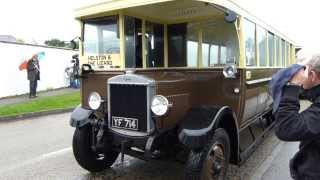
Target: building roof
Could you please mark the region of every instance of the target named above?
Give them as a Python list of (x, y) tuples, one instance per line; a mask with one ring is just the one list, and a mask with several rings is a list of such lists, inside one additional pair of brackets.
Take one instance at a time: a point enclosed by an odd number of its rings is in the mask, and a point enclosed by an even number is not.
[(0, 35), (0, 41), (9, 42), (17, 42), (16, 38), (14, 36), (10, 35)]

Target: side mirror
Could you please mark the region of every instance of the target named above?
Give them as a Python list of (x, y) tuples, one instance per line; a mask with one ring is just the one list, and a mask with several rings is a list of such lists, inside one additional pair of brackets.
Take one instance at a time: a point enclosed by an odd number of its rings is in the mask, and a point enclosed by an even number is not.
[(233, 79), (236, 78), (237, 69), (235, 65), (226, 65), (223, 70), (223, 74), (225, 78), (229, 79)]
[(225, 8), (219, 5), (217, 5), (213, 3), (211, 3), (205, 2), (205, 6), (212, 6), (219, 10), (220, 10), (226, 13), (225, 14), (224, 20), (229, 23), (234, 23), (237, 19), (238, 15), (235, 12)]
[(70, 48), (74, 49), (72, 50), (78, 49), (78, 43), (74, 40), (80, 41), (81, 39), (81, 38), (77, 36), (78, 37), (73, 38), (70, 42)]
[(237, 18), (237, 14), (233, 11), (228, 10), (226, 13), (224, 18), (226, 22), (230, 23), (234, 23), (235, 22)]

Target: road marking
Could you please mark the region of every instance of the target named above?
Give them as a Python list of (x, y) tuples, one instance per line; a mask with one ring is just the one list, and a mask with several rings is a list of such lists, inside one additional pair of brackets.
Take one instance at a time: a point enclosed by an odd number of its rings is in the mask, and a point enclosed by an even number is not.
[(45, 159), (58, 156), (59, 155), (66, 153), (72, 150), (72, 149), (73, 148), (69, 147), (67, 148), (66, 148), (56, 151), (48, 153), (41, 155), (42, 158)]
[(56, 151), (44, 154), (41, 155), (35, 158), (24, 161), (23, 162), (12, 165), (10, 165), (2, 169), (0, 169), (0, 174), (4, 173), (5, 172), (17, 169), (23, 167), (40, 162), (41, 161), (56, 157), (60, 155), (66, 154), (67, 153), (71, 151), (73, 149), (70, 147), (62, 149)]

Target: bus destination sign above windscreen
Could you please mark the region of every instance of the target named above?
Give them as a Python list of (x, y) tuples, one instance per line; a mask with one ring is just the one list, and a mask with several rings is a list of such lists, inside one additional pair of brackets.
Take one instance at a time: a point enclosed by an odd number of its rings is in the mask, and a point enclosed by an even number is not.
[(115, 69), (119, 69), (121, 68), (120, 55), (121, 54), (105, 54), (101, 55), (89, 55), (87, 56), (88, 64), (90, 64), (91, 65), (93, 69), (98, 70), (106, 70)]

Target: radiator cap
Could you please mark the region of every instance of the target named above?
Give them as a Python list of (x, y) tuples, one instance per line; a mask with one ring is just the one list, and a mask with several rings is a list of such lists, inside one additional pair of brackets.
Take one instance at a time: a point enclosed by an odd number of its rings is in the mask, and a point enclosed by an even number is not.
[(135, 69), (126, 69), (125, 72), (125, 74), (134, 74), (135, 73)]

